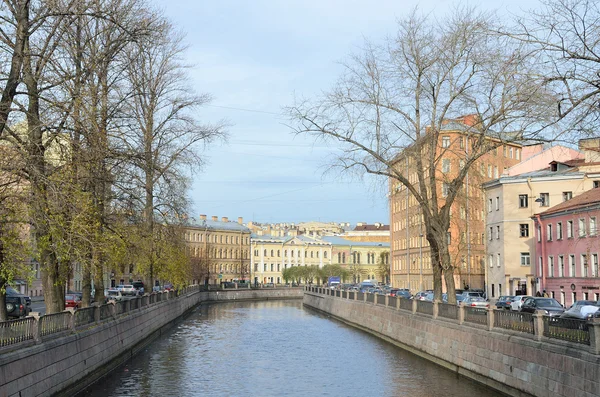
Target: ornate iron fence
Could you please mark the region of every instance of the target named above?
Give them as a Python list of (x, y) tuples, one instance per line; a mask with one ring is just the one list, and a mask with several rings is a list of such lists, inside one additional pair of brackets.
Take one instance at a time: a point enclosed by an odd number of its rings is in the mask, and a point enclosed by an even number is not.
[(424, 314), (433, 315), (433, 302), (417, 300), (417, 312), (420, 313)]
[(464, 306), (464, 321), (467, 322), (485, 325), (488, 323), (488, 318), (487, 314), (488, 310), (487, 308), (480, 308), (476, 307)]
[(39, 325), (40, 329), (40, 336), (44, 336), (69, 329), (70, 321), (72, 315), (71, 312), (61, 312), (57, 313), (49, 314), (40, 317), (40, 321)]
[(500, 309), (501, 310), (494, 310), (494, 327), (501, 328), (534, 334), (534, 330), (533, 315), (530, 313), (512, 311)]
[(95, 307), (88, 307), (82, 309), (76, 310), (74, 314), (75, 318), (74, 319), (74, 324), (75, 328), (86, 325), (90, 324), (95, 323)]
[(588, 325), (586, 320), (581, 320), (575, 319), (544, 316), (543, 318), (544, 330), (544, 336), (551, 338), (563, 340), (571, 342), (589, 345), (590, 343), (590, 338)]
[(31, 317), (24, 318), (0, 322), (0, 347), (19, 343), (24, 341), (31, 340), (34, 338), (33, 330), (35, 318)]
[(400, 298), (400, 308), (404, 310), (407, 310), (412, 312), (413, 306), (413, 301), (410, 299), (404, 298)]
[(454, 304), (451, 304), (440, 302), (438, 304), (438, 317), (440, 317), (457, 320), (458, 318), (458, 306)]

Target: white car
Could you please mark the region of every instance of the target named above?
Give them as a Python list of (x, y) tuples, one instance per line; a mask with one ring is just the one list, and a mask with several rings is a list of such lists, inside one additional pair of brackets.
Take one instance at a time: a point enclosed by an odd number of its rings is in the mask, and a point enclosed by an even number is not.
[(138, 294), (138, 290), (132, 285), (122, 285), (120, 289), (120, 290), (124, 296), (125, 295), (135, 296)]
[(515, 296), (512, 301), (510, 305), (511, 305), (511, 310), (514, 311), (520, 311), (524, 301), (528, 298), (532, 298), (532, 296), (521, 295), (519, 296)]

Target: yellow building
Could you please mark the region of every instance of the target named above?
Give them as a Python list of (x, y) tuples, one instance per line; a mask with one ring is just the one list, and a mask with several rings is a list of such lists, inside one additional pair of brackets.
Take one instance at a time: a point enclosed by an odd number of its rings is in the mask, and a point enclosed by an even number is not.
[(205, 215), (200, 215), (200, 220), (189, 220), (186, 226), (185, 237), (188, 248), (188, 253), (191, 259), (194, 282), (198, 282), (202, 284), (219, 284), (227, 281), (250, 280), (250, 229), (243, 225), (243, 219), (239, 217), (237, 222), (230, 221), (226, 216), (219, 221), (217, 216), (213, 216), (209, 221)]
[(332, 248), (332, 255), (331, 264), (338, 264), (349, 272), (349, 278), (347, 282), (357, 283), (367, 279), (372, 280), (376, 280), (385, 284), (389, 283), (389, 269), (390, 247), (389, 242), (357, 241), (352, 241), (347, 239), (343, 236), (333, 236), (329, 237), (323, 237), (323, 240), (331, 244)]

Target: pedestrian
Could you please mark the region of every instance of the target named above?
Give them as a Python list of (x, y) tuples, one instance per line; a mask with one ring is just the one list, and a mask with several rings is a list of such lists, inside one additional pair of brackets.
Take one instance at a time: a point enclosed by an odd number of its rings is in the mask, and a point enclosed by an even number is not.
[(543, 291), (543, 297), (549, 297), (549, 296), (545, 289)]
[(542, 296), (538, 290), (536, 293), (536, 297), (541, 297)]

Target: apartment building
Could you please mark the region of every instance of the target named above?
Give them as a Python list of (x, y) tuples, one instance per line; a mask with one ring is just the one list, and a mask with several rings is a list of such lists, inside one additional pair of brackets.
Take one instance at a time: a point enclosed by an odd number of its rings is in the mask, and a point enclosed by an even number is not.
[(238, 218), (237, 222), (231, 221), (226, 217), (219, 218), (215, 216), (208, 220), (206, 215), (200, 215), (199, 220), (189, 219), (185, 227), (184, 237), (188, 248), (188, 254), (191, 258), (194, 281), (203, 284), (220, 284), (221, 282), (243, 280), (250, 281), (250, 238), (251, 234), (250, 229), (243, 225), (243, 218)]
[[(451, 208), (450, 228), (447, 234), (447, 239), (452, 263), (455, 268), (455, 287), (484, 288), (485, 279), (485, 227), (484, 196), (481, 184), (497, 177), (522, 159), (522, 145), (498, 142), (490, 138), (490, 150), (479, 158), (470, 169), (465, 179), (461, 190)], [(425, 229), (419, 204), (407, 188), (393, 179), (390, 183), (391, 241), (392, 261), (390, 270), (392, 285), (414, 291), (433, 288), (433, 279), (429, 246), (424, 234)], [(443, 205), (448, 194), (448, 181), (453, 180), (464, 167), (466, 158), (476, 138), (476, 119), (472, 115), (454, 120), (449, 120), (440, 132), (435, 148), (436, 166), (436, 187), (439, 207)], [(400, 152), (396, 166), (414, 182), (417, 180), (416, 165), (413, 158)]]

